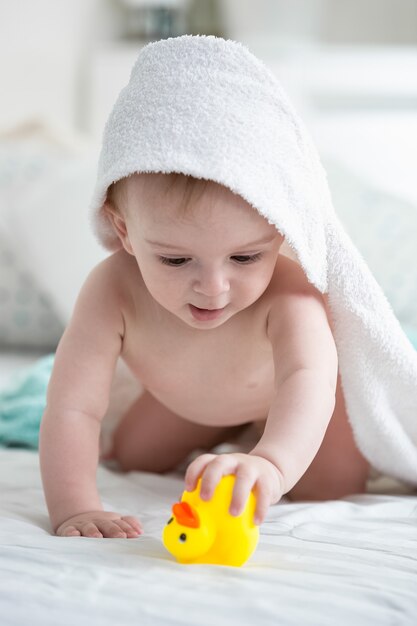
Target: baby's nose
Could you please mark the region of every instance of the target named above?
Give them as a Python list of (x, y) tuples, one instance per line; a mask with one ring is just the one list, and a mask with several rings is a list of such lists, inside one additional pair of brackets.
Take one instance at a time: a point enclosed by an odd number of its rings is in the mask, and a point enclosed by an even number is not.
[(216, 297), (230, 290), (230, 283), (225, 273), (219, 270), (203, 271), (195, 282), (193, 286), (194, 291), (208, 297)]

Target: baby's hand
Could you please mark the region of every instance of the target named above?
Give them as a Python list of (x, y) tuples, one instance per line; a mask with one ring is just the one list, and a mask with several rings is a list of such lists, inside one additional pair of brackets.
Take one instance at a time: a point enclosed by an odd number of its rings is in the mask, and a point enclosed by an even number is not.
[(279, 501), (283, 494), (283, 481), (282, 474), (274, 464), (263, 457), (242, 453), (216, 454), (204, 454), (199, 456), (188, 466), (185, 477), (186, 490), (191, 491), (195, 488), (198, 478), (201, 477), (201, 484), (200, 495), (203, 500), (210, 500), (221, 477), (225, 475), (234, 474), (236, 478), (229, 513), (236, 516), (242, 513), (251, 490), (254, 489), (257, 502), (254, 518), (254, 524), (261, 524), (264, 520), (269, 506)]
[(90, 511), (72, 517), (61, 524), (56, 531), (56, 535), (68, 537), (73, 536), (78, 536), (98, 538), (134, 538), (143, 533), (141, 526), (137, 519), (131, 516), (121, 516), (115, 512), (95, 511)]

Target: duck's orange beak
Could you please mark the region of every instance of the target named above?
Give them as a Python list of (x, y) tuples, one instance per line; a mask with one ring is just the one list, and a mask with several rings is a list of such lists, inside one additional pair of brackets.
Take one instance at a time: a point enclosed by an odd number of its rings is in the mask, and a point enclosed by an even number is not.
[(189, 527), (196, 528), (200, 528), (200, 522), (199, 517), (197, 511), (190, 506), (187, 502), (178, 502), (173, 505), (172, 510), (174, 516), (179, 524)]

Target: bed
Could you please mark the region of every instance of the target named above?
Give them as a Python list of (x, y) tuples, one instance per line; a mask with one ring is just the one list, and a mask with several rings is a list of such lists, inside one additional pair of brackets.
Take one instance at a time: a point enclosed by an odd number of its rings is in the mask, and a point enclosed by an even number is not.
[[(161, 533), (172, 506), (183, 490), (182, 471), (162, 475), (136, 472), (124, 475), (102, 465), (98, 470), (98, 485), (106, 508), (141, 517), (145, 535), (129, 540), (54, 537), (51, 533), (41, 485), (37, 450), (0, 446), (0, 622), (2, 626), (92, 625), (206, 625), (255, 624), (266, 625), (412, 625), (417, 623), (417, 493), (384, 476), (370, 478), (367, 493), (335, 501), (291, 503), (284, 499), (269, 510), (256, 551), (244, 568), (177, 564), (162, 546)], [(76, 294), (90, 267), (104, 256), (90, 234), (86, 212), (95, 172), (96, 148), (55, 136), (39, 126), (0, 140), (0, 170), (5, 173), (0, 182), (0, 252), (0, 390), (8, 387), (11, 377), (36, 363), (40, 357), (51, 352), (70, 316)], [(371, 176), (353, 170), (353, 147), (349, 164), (327, 144), (329, 180), (339, 215), (383, 288), (404, 327), (417, 338), (417, 252), (413, 233), (417, 232), (417, 213), (414, 183), (383, 188), (375, 173), (382, 146), (368, 142), (371, 120), (375, 120), (400, 142), (396, 120), (404, 121), (399, 101), (396, 116), (374, 117), (368, 105), (341, 111), (339, 105), (318, 116), (315, 130), (326, 143), (336, 136), (333, 149), (346, 132), (364, 140), (369, 153), (363, 160), (375, 165)], [(406, 135), (403, 143), (413, 152), (416, 144)], [(379, 112), (384, 116), (384, 102), (378, 93)], [(411, 114), (402, 94), (403, 110)], [(398, 194), (398, 188), (410, 190), (407, 195)], [(405, 176), (398, 158), (398, 175)], [(409, 128), (417, 128), (415, 115)], [(402, 180), (393, 173), (392, 182)]]

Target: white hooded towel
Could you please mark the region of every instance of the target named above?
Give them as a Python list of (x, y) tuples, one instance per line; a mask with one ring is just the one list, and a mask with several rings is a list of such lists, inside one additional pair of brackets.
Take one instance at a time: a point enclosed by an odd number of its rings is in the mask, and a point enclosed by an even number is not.
[(118, 249), (119, 242), (101, 208), (110, 184), (135, 172), (176, 172), (218, 182), (241, 196), (282, 233), (296, 254), (309, 281), (323, 293), (328, 294), (342, 383), (349, 417), (358, 447), (377, 470), (417, 486), (417, 354), (403, 332), (385, 296), (335, 215), (324, 170), (309, 136), (277, 80), (268, 69), (241, 44), (214, 36), (186, 36), (150, 43), (140, 53), (127, 86), (122, 90), (105, 128), (96, 186), (91, 207), (93, 226), (101, 242), (110, 250)]

